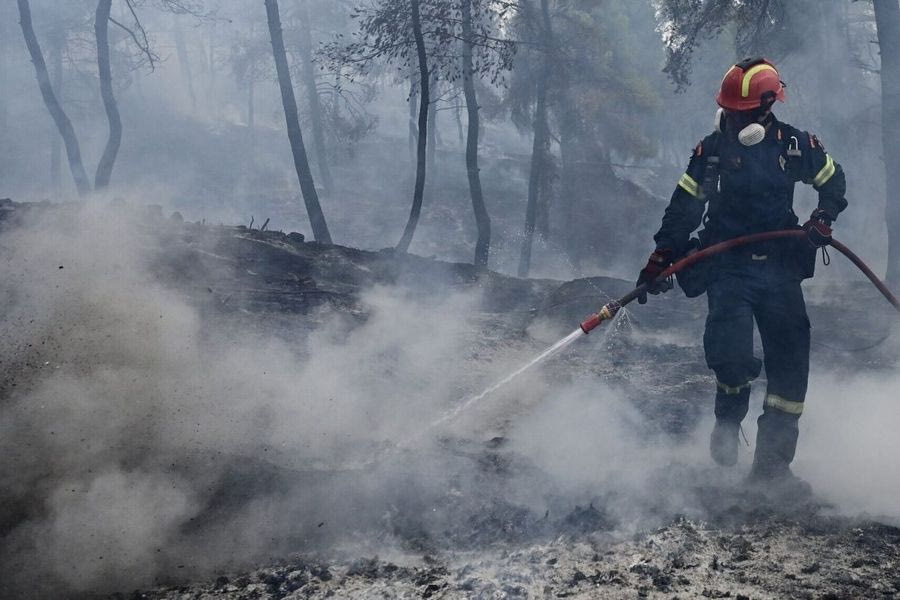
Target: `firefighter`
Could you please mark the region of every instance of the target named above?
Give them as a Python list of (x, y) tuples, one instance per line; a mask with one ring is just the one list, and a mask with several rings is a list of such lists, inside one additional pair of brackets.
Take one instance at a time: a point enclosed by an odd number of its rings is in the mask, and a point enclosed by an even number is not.
[[(799, 227), (792, 207), (795, 182), (811, 184), (818, 193), (818, 206), (802, 227), (808, 235), (795, 243), (780, 240), (734, 249), (692, 269), (679, 282), (690, 297), (707, 292), (708, 310), (704, 339), (706, 362), (716, 375), (715, 424), (710, 440), (711, 457), (720, 465), (731, 466), (737, 462), (740, 424), (748, 412), (751, 384), (765, 366), (767, 385), (762, 414), (759, 418), (754, 460), (748, 482), (809, 488), (790, 471), (798, 437), (798, 421), (804, 407), (809, 368), (810, 328), (800, 281), (813, 275), (817, 249), (830, 243), (831, 225), (846, 206), (844, 170), (827, 152), (816, 136), (779, 121), (771, 111), (775, 101), (785, 101), (785, 87), (774, 64), (760, 57), (735, 64), (727, 71), (718, 94), (715, 130), (696, 146), (685, 173), (681, 176), (654, 239), (657, 246), (639, 276), (638, 285), (654, 281), (666, 267), (689, 251), (748, 234)], [(762, 341), (764, 360), (754, 357), (753, 338), (754, 319)], [(668, 291), (671, 283), (654, 283), (648, 291), (652, 294)], [(697, 240), (689, 237), (703, 223)], [(646, 303), (646, 294), (638, 302)]]

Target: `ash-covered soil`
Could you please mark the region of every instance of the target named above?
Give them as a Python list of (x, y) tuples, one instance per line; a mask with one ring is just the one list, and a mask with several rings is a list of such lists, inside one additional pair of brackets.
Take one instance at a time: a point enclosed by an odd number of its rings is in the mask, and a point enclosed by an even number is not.
[[(900, 593), (898, 510), (882, 516), (852, 509), (825, 492), (804, 500), (778, 498), (741, 483), (752, 453), (752, 430), (737, 469), (714, 468), (705, 453), (714, 386), (701, 355), (704, 300), (687, 300), (677, 290), (625, 311), (615, 321), (441, 428), (428, 424), (574, 329), (584, 316), (632, 288), (629, 282), (600, 277), (571, 281), (521, 280), (474, 267), (413, 256), (307, 243), (298, 234), (206, 225), (110, 205), (136, 227), (132, 242), (141, 248), (142, 268), (199, 314), (201, 338), (277, 338), (301, 360), (316, 355), (321, 327), (353, 345), (353, 336), (377, 318), (367, 293), (382, 287), (398, 290), (415, 306), (437, 305), (453, 294), (474, 294), (478, 302), (466, 306), (459, 369), (436, 412), (416, 414), (417, 425), (390, 438), (343, 439), (339, 455), (299, 454), (290, 447), (248, 440), (224, 453), (207, 441), (160, 456), (141, 455), (143, 433), (135, 431), (124, 467), (203, 479), (191, 498), (196, 508), (163, 537), (154, 567), (117, 580), (76, 585), (23, 550), (23, 526), (57, 510), (53, 484), (72, 474), (38, 466), (28, 484), (0, 490), (0, 532), (4, 562), (29, 575), (4, 584), (0, 595), (161, 598), (421, 598), (607, 597), (812, 598), (892, 597)], [(839, 375), (892, 376), (896, 371), (896, 320), (875, 291), (859, 282), (810, 289), (810, 315), (814, 328), (813, 363)], [(33, 343), (6, 343), (0, 408), (13, 405), (39, 386), (69, 339), (61, 326)], [(31, 214), (74, 209), (4, 204), (0, 242)], [(228, 536), (234, 516), (252, 508), (260, 539)], [(415, 313), (423, 330), (452, 315)], [(26, 324), (7, 320), (7, 333)], [(85, 564), (101, 560), (85, 553)], [(261, 417), (262, 427), (278, 425)]]
[[(168, 599), (199, 598), (612, 598), (892, 598), (899, 592), (900, 580), (896, 572), (900, 529), (870, 522), (855, 523), (813, 516), (800, 521), (772, 516), (749, 515), (744, 525), (723, 527), (682, 518), (624, 541), (600, 534), (564, 534), (537, 543), (508, 544), (479, 551), (450, 551), (435, 555), (404, 555), (351, 557), (346, 554), (299, 556), (248, 572), (221, 576), (202, 585), (182, 586), (135, 594), (135, 598)], [(576, 518), (589, 509), (580, 508), (572, 515)]]

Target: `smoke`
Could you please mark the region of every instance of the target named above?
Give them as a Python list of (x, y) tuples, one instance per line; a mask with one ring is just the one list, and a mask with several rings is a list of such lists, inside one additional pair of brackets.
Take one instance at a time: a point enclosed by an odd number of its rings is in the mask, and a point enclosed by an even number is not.
[[(511, 435), (516, 451), (527, 457), (548, 479), (548, 506), (559, 507), (561, 499), (598, 500), (622, 527), (631, 526), (645, 528), (676, 514), (701, 509), (690, 496), (691, 487), (707, 476), (705, 448), (695, 438), (677, 439), (660, 432), (653, 423), (638, 411), (623, 392), (599, 381), (580, 379), (556, 391), (550, 399), (516, 424)], [(665, 471), (692, 470), (689, 482), (666, 481)]]
[(354, 521), (347, 498), (384, 497), (395, 474), (358, 472), (343, 479), (333, 474), (365, 463), (388, 440), (403, 440), (436, 414), (438, 404), (461, 395), (465, 324), (477, 296), (451, 295), (431, 305), (399, 289), (375, 288), (362, 299), (369, 318), (350, 333), (344, 316), (322, 314), (325, 325), (310, 334), (302, 316), (279, 332), (213, 323), (197, 305), (159, 280), (157, 260), (168, 260), (153, 233), (126, 213), (97, 208), (59, 209), (4, 233), (5, 260), (0, 267), (4, 305), (2, 359), (6, 372), (0, 414), (0, 487), (5, 497), (3, 581), (13, 590), (32, 589), (41, 580), (78, 590), (107, 590), (150, 582), (156, 574), (184, 563), (201, 570), (235, 559), (250, 560), (311, 529), (318, 538), (318, 523), (329, 521), (328, 533)]
[(895, 373), (867, 373), (840, 377), (824, 374), (813, 377), (801, 428), (801, 438), (798, 450), (798, 472), (807, 477), (821, 496), (834, 504), (841, 513), (852, 515), (865, 513), (878, 518), (887, 518), (895, 522), (900, 520), (900, 506), (897, 501), (900, 490), (900, 467), (895, 458), (900, 450), (900, 416), (896, 405), (900, 388), (900, 377)]
[[(325, 308), (316, 314), (267, 320), (264, 315), (220, 314), (188, 284), (175, 289), (164, 276), (181, 259), (168, 234), (135, 218), (137, 213), (100, 206), (44, 209), (4, 233), (0, 285), (4, 309), (0, 353), (5, 372), (0, 403), (0, 474), (3, 594), (52, 595), (60, 590), (106, 592), (201, 576), (289, 552), (322, 550), (352, 539), (380, 548), (412, 543), (438, 548), (448, 540), (492, 539), (477, 519), (514, 505), (557, 518), (592, 501), (621, 533), (646, 528), (683, 513), (703, 518), (708, 509), (697, 488), (735, 487), (752, 454), (743, 451), (741, 468), (727, 473), (710, 465), (706, 447), (709, 417), (690, 436), (672, 434), (634, 398), (650, 376), (640, 349), (649, 344), (670, 352), (687, 352), (684, 331), (656, 335), (614, 326), (570, 348), (544, 368), (530, 371), (444, 427), (426, 429), (455, 405), (527, 361), (557, 334), (549, 322), (535, 321), (530, 339), (484, 312), (477, 292), (442, 294), (399, 287), (374, 287), (362, 295), (363, 319)], [(849, 379), (814, 376), (796, 469), (844, 513), (867, 511), (896, 518), (897, 468), (892, 462), (896, 377), (872, 375)], [(627, 389), (584, 374), (585, 367), (606, 362), (612, 343), (624, 351), (637, 342), (636, 362), (619, 365), (637, 377)], [(711, 395), (681, 400), (711, 408)], [(499, 438), (497, 453), (486, 450), (483, 440)]]
[[(97, 204), (35, 210), (21, 225), (4, 230), (0, 283), (4, 312), (0, 357), (5, 369), (0, 415), (0, 482), (3, 503), (2, 594), (47, 595), (80, 591), (107, 592), (198, 577), (268, 557), (327, 548), (348, 539), (438, 545), (471, 527), (468, 539), (498, 535), (472, 524), (475, 517), (513, 504), (556, 515), (616, 488), (623, 498), (648, 494), (648, 482), (674, 443), (656, 433), (645, 439), (641, 417), (623, 393), (588, 380), (567, 384), (566, 362), (580, 350), (570, 350), (544, 371), (532, 370), (439, 429), (427, 428), (461, 401), (527, 361), (544, 342), (528, 339), (480, 311), (480, 293), (469, 291), (443, 295), (397, 287), (374, 287), (362, 295), (363, 320), (325, 309), (314, 315), (277, 319), (277, 330), (263, 315), (219, 314), (191, 282), (175, 285), (166, 277), (184, 261), (171, 233), (141, 220), (138, 213)], [(498, 435), (508, 440), (500, 452), (522, 466), (505, 473), (485, 473), (485, 440)], [(538, 327), (542, 337), (553, 337), (552, 327)], [(640, 521), (640, 510), (620, 514)]]

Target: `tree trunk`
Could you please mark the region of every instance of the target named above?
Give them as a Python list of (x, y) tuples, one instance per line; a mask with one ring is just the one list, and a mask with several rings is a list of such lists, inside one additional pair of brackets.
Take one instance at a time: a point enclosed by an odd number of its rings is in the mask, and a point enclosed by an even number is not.
[(410, 89), (408, 101), (409, 118), (408, 119), (408, 137), (410, 162), (415, 164), (418, 141), (418, 129), (416, 125), (417, 114), (416, 107), (416, 103), (418, 99), (418, 87), (416, 81), (417, 74), (414, 67), (411, 62), (410, 77)]
[(480, 122), (476, 92), (474, 84), (473, 49), (473, 33), (471, 9), (471, 0), (462, 0), (462, 25), (463, 43), (462, 62), (464, 91), (466, 102), (468, 121), (466, 148), (466, 163), (471, 199), (478, 232), (474, 260), (474, 265), (486, 267), (488, 263), (491, 237), (491, 221), (483, 198), (478, 161), (478, 149)]
[(310, 21), (309, 0), (301, 0), (301, 10), (300, 21), (301, 33), (299, 43), (301, 53), (302, 71), (310, 113), (316, 162), (325, 190), (330, 193), (333, 189), (333, 181), (329, 166), (323, 126), (321, 105), (315, 75), (315, 67), (312, 50), (312, 34)]
[(190, 58), (184, 41), (184, 37), (177, 16), (174, 19), (174, 39), (176, 47), (176, 51), (182, 76), (187, 86), (190, 99), (192, 112), (196, 113), (196, 97), (193, 80)]
[(461, 116), (461, 104), (457, 95), (455, 99), (455, 103), (454, 108), (459, 144), (461, 146), (465, 144), (465, 137), (463, 132), (463, 128)]
[(265, 0), (265, 4), (273, 54), (280, 88), (288, 135), (292, 151), (296, 171), (315, 240), (320, 243), (331, 244), (332, 241), (315, 187), (306, 152), (300, 127), (297, 106), (292, 86), (284, 44), (277, 0)]
[(537, 83), (535, 112), (534, 117), (534, 137), (530, 171), (524, 235), (518, 270), (518, 277), (527, 277), (530, 270), (532, 248), (540, 194), (546, 165), (546, 155), (549, 144), (549, 128), (547, 120), (547, 90), (550, 71), (550, 60), (549, 55), (552, 45), (552, 33), (550, 29), (549, 8), (548, 0), (541, 0), (542, 19), (541, 34), (544, 50), (543, 63)]
[[(54, 198), (58, 200), (62, 197), (62, 177), (61, 173), (62, 147), (62, 139), (57, 129), (54, 127), (51, 132), (52, 139), (51, 146), (50, 177)], [(53, 88), (61, 99), (63, 95), (63, 51), (66, 35), (64, 31), (60, 30), (55, 32), (55, 38), (51, 50), (51, 58), (53, 70), (52, 83)]]
[(429, 74), (424, 39), (421, 26), (420, 7), (420, 0), (409, 0), (412, 12), (412, 23), (417, 53), (420, 78), (420, 105), (418, 117), (417, 146), (417, 164), (415, 185), (412, 205), (409, 218), (400, 241), (397, 246), (397, 250), (401, 252), (407, 252), (411, 243), (420, 215), (423, 201), (426, 170), (426, 150), (429, 102)]
[(888, 264), (886, 278), (893, 283), (900, 283), (900, 201), (894, 197), (900, 186), (900, 5), (897, 0), (874, 0), (874, 6), (881, 61), (882, 115), (882, 131), (883, 151), (886, 173), (886, 218), (888, 237)]
[(122, 132), (122, 125), (117, 103), (113, 91), (109, 52), (108, 33), (108, 25), (112, 0), (99, 0), (95, 16), (95, 34), (97, 46), (98, 65), (101, 94), (109, 125), (109, 133), (107, 142), (95, 175), (95, 190), (100, 190), (108, 187), (114, 165), (121, 142)]
[(436, 135), (437, 131), (437, 98), (439, 94), (438, 89), (438, 80), (436, 74), (432, 72), (429, 92), (432, 99), (429, 109), (428, 118), (427, 160), (427, 167), (433, 181), (436, 176), (436, 153), (437, 139)]
[(78, 141), (72, 124), (56, 97), (52, 88), (43, 54), (34, 32), (28, 0), (17, 0), (20, 17), (20, 23), (28, 50), (35, 68), (40, 90), (45, 104), (53, 119), (64, 141), (71, 172), (78, 192), (80, 196), (84, 196), (91, 192), (91, 186), (82, 162)]
[(542, 76), (538, 82), (537, 100), (535, 109), (533, 146), (530, 169), (524, 236), (517, 275), (521, 277), (527, 277), (530, 269), (533, 240), (535, 231), (539, 197), (542, 185), (543, 173), (545, 166), (545, 149), (548, 139), (548, 129), (546, 119), (546, 82)]

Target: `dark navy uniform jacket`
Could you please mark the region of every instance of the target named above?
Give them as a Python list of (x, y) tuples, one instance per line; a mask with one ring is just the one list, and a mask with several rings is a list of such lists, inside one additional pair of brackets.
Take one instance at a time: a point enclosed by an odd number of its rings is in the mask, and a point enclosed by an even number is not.
[[(704, 222), (705, 226), (700, 236), (704, 246), (743, 235), (793, 227), (799, 222), (793, 211), (794, 184), (799, 181), (813, 185), (819, 195), (819, 207), (835, 218), (848, 205), (845, 199), (846, 183), (842, 167), (830, 157), (815, 136), (769, 117), (765, 139), (754, 146), (743, 146), (739, 141), (717, 131), (702, 140), (695, 149), (686, 171), (681, 178), (665, 212), (660, 230), (654, 237), (658, 250), (672, 250), (677, 257), (688, 249), (690, 234)], [(708, 156), (719, 156), (718, 183), (704, 185)]]

